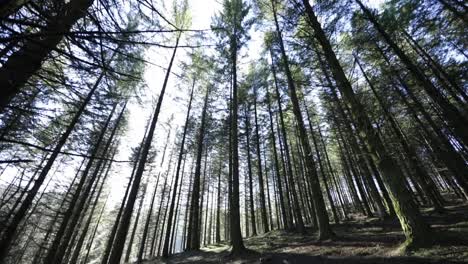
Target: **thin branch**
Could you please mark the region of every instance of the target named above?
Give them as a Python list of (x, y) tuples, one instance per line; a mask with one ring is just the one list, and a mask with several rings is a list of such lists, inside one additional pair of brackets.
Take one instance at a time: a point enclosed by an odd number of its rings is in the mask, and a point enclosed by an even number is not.
[[(47, 148), (42, 146), (37, 145), (32, 143), (20, 141), (12, 139), (4, 138), (0, 138), (0, 142), (4, 142), (22, 145), (31, 147), (44, 151), (49, 152), (53, 152), (53, 150)], [(76, 156), (78, 157), (98, 159), (108, 161), (123, 163), (130, 162), (134, 162), (130, 160), (118, 160), (110, 159), (102, 157), (95, 156), (91, 156), (84, 154), (78, 153), (74, 153), (62, 151), (58, 152), (61, 154), (72, 156)]]

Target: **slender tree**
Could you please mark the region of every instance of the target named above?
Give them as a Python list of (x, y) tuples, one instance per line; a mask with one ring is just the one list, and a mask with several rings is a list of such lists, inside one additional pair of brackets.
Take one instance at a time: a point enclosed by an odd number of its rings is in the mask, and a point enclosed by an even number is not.
[[(169, 257), (169, 244), (171, 232), (172, 220), (174, 216), (174, 208), (177, 191), (178, 181), (180, 173), (180, 169), (182, 160), (184, 153), (185, 143), (188, 126), (192, 104), (193, 95), (195, 84), (195, 80), (194, 78), (190, 94), (190, 97), (186, 116), (185, 123), (182, 135), (182, 139), (179, 154), (176, 170), (175, 179), (174, 190), (172, 195), (170, 208), (169, 211), (168, 220), (167, 218), (168, 226), (166, 232), (162, 254), (163, 257)], [(140, 250), (138, 261), (141, 261), (142, 249)]]
[(241, 0), (224, 0), (222, 12), (216, 18), (216, 23), (215, 27), (220, 29), (216, 31), (221, 40), (222, 44), (227, 44), (229, 48), (228, 54), (228, 62), (232, 79), (232, 90), (230, 122), (232, 166), (232, 191), (230, 199), (230, 236), (232, 247), (232, 254), (235, 255), (241, 254), (245, 249), (242, 237), (240, 224), (239, 183), (239, 163), (238, 140), (238, 91), (237, 74), (238, 52), (244, 43), (246, 34), (252, 22), (245, 20), (250, 8)]
[(19, 225), (21, 221), (25, 216), (41, 186), (48, 174), (60, 152), (79, 120), (100, 84), (106, 73), (104, 69), (98, 77), (93, 86), (75, 114), (64, 132), (57, 141), (57, 143), (42, 170), (28, 194), (25, 198), (18, 210), (13, 217), (4, 234), (0, 242), (0, 263), (2, 263), (6, 256), (9, 248)]
[(269, 228), (267, 214), (265, 198), (264, 183), (262, 164), (260, 144), (260, 137), (258, 121), (257, 104), (257, 89), (254, 84), (254, 117), (256, 140), (257, 160), (258, 166), (259, 188), (260, 202), (262, 223), (264, 228), (264, 232), (268, 232)]
[(389, 193), (394, 207), (406, 237), (405, 246), (417, 246), (429, 243), (430, 239), (428, 240), (429, 228), (422, 218), (408, 191), (405, 186), (401, 171), (398, 165), (388, 153), (382, 141), (374, 129), (361, 104), (357, 99), (351, 86), (322, 28), (309, 2), (305, 0), (303, 2), (308, 21), (314, 32), (315, 37), (319, 43), (338, 87), (349, 104), (353, 114), (358, 123), (359, 128), (365, 136), (366, 143), (371, 151), (372, 157), (378, 165), (385, 182), (389, 189)]
[(197, 155), (195, 168), (194, 179), (192, 189), (191, 205), (190, 214), (190, 223), (189, 227), (190, 231), (188, 239), (188, 250), (198, 250), (200, 247), (200, 225), (201, 217), (199, 195), (200, 197), (200, 187), (201, 165), (201, 161), (202, 157), (205, 134), (206, 123), (208, 108), (209, 100), (210, 88), (209, 85), (206, 89), (204, 103), (202, 111), (201, 122), (197, 137)]
[(108, 263), (119, 263), (121, 258), (124, 245), (129, 226), (132, 213), (139, 187), (151, 145), (159, 115), (162, 103), (166, 89), (170, 73), (175, 57), (181, 34), (179, 32), (176, 38), (175, 46), (167, 69), (164, 81), (152, 119), (144, 144), (142, 147), (142, 152), (134, 178), (132, 187), (130, 191), (127, 203), (121, 219), (119, 227), (117, 231), (114, 244), (110, 254)]

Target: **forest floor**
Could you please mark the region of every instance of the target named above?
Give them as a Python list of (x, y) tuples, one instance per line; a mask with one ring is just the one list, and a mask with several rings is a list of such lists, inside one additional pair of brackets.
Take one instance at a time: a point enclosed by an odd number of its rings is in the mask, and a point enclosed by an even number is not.
[(458, 263), (468, 263), (468, 203), (446, 206), (446, 210), (442, 215), (428, 208), (423, 210), (424, 218), (430, 223), (433, 230), (431, 235), (436, 241), (433, 246), (408, 253), (401, 253), (400, 246), (404, 238), (397, 221), (381, 221), (376, 218), (365, 218), (354, 216), (352, 220), (339, 224), (334, 224), (333, 229), (337, 236), (332, 240), (319, 242), (315, 240), (315, 233), (309, 229), (306, 236), (284, 231), (272, 231), (265, 234), (245, 239), (245, 245), (252, 251), (243, 256), (233, 259), (229, 256), (229, 248), (226, 244), (210, 245), (199, 251), (185, 252), (176, 254), (167, 260), (157, 259), (145, 262), (145, 264), (166, 263), (180, 264), (185, 263), (230, 263), (249, 264), (253, 263), (278, 264), (326, 264), (389, 263), (401, 264), (420, 263), (435, 263), (439, 264)]

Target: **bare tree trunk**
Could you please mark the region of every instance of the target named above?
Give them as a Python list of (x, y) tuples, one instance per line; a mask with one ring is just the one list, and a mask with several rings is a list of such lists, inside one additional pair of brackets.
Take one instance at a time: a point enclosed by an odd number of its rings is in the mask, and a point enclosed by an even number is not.
[[(419, 44), (406, 30), (403, 30), (403, 33), (406, 40), (413, 48), (424, 60), (429, 66), (433, 72), (440, 82), (444, 85), (446, 89), (459, 104), (466, 109), (466, 104), (468, 101), (468, 96), (466, 92), (456, 83), (455, 79), (450, 76), (439, 62), (438, 62), (422, 47)], [(464, 101), (460, 100), (463, 99)]]
[(146, 245), (146, 241), (148, 233), (149, 226), (154, 206), (155, 198), (157, 192), (157, 188), (159, 183), (160, 175), (160, 171), (157, 176), (155, 187), (153, 193), (149, 210), (147, 214), (147, 218), (145, 224), (143, 232), (143, 235), (140, 244), (139, 252), (138, 254), (137, 263), (141, 262), (143, 255), (144, 250)]
[[(107, 167), (106, 172), (104, 172), (104, 176), (94, 201), (91, 209), (89, 213), (88, 218), (86, 222), (82, 232), (73, 252), (73, 254), (69, 262), (71, 264), (76, 264), (85, 239), (89, 229), (95, 211), (98, 204), (99, 199), (102, 193), (103, 188), (109, 173), (112, 165), (112, 161), (109, 161), (109, 165)], [(110, 157), (111, 157), (112, 160), (115, 155), (117, 149), (115, 149), (113, 153)], [(116, 127), (118, 124), (117, 122)]]
[(85, 163), (86, 159), (84, 157), (77, 171), (64, 196), (55, 214), (53, 219), (49, 225), (49, 226), (44, 237), (41, 242), (38, 250), (35, 254), (33, 259), (33, 263), (39, 263), (39, 259), (42, 257), (42, 253), (45, 248), (46, 248), (46, 244), (49, 240), (49, 236), (51, 236), (52, 235), (54, 226), (62, 213), (61, 211), (64, 206), (68, 196), (70, 193), (80, 173), (82, 167)]
[[(155, 255), (156, 257), (157, 251), (156, 247), (157, 245), (157, 240), (156, 242), (158, 230), (160, 226), (161, 213), (162, 207), (163, 209), (164, 198), (166, 194), (167, 184), (168, 175), (166, 173), (165, 180), (163, 186), (163, 188), (161, 194), (161, 198), (160, 203), (158, 208), (158, 212), (155, 223), (155, 229), (153, 233), (150, 250), (150, 256), (154, 257)], [(163, 232), (162, 228), (161, 230), (161, 234)]]
[[(194, 79), (190, 95), (189, 103), (187, 111), (185, 123), (182, 138), (179, 154), (176, 171), (174, 188), (173, 190), (167, 223), (168, 223), (166, 231), (162, 255), (165, 258), (169, 256), (169, 246), (173, 216), (174, 214), (174, 209), (176, 197), (181, 164), (184, 153), (186, 135), (187, 133), (188, 125), (192, 103), (193, 96), (195, 84), (195, 80)], [(142, 250), (141, 248), (139, 256), (138, 261), (141, 261)]]
[(242, 254), (245, 250), (245, 248), (242, 237), (240, 223), (239, 188), (239, 161), (238, 138), (238, 95), (237, 72), (237, 51), (238, 47), (237, 40), (237, 32), (234, 32), (230, 38), (231, 43), (230, 50), (231, 54), (232, 78), (232, 109), (231, 120), (232, 146), (231, 150), (232, 152), (232, 194), (230, 200), (230, 232), (232, 248), (231, 254), (236, 255)]
[(191, 221), (189, 221), (190, 207), (190, 203), (191, 191), (190, 191), (192, 188), (193, 176), (194, 162), (192, 158), (192, 162), (190, 170), (190, 179), (189, 184), (187, 190), (186, 205), (185, 214), (184, 218), (185, 218), (183, 231), (182, 250), (185, 250), (187, 247), (188, 229), (187, 231), (188, 226), (187, 223)]
[(260, 144), (260, 138), (258, 121), (257, 106), (257, 91), (255, 86), (254, 89), (254, 113), (256, 141), (257, 156), (258, 168), (259, 184), (259, 188), (261, 215), (263, 225), (264, 229), (264, 233), (269, 232), (269, 228), (267, 214), (265, 198), (264, 187), (262, 164)]
[(273, 230), (274, 228), (273, 217), (273, 213), (271, 203), (270, 192), (268, 176), (268, 170), (267, 153), (267, 149), (264, 142), (263, 147), (264, 152), (265, 170), (266, 189), (267, 191), (267, 199), (269, 216), (270, 230)]
[(175, 247), (178, 230), (178, 223), (180, 219), (179, 209), (180, 207), (180, 201), (182, 194), (182, 185), (184, 177), (185, 165), (186, 161), (186, 157), (185, 155), (184, 160), (182, 167), (181, 178), (181, 183), (179, 189), (176, 206), (175, 211), (175, 219), (173, 224), (171, 238), (170, 242), (171, 248), (170, 246), (169, 254), (171, 254), (175, 251)]
[[(154, 230), (152, 238), (150, 245), (151, 245), (150, 250), (150, 257), (154, 257), (155, 256), (155, 252), (157, 234), (159, 226), (160, 217), (163, 204), (165, 195), (166, 195), (167, 181), (169, 170), (168, 168), (168, 170), (165, 174), (165, 179), (161, 195), (160, 203), (158, 208), (158, 212), (155, 223)], [(171, 133), (171, 128), (170, 128), (167, 134), (166, 142), (163, 151), (163, 155), (161, 160), (160, 167), (163, 165), (167, 148), (167, 147)], [(169, 164), (172, 164), (173, 150), (175, 149), (171, 149), (169, 161)], [(158, 185), (155, 186), (155, 191), (157, 191)]]
[(125, 238), (127, 234), (135, 202), (141, 180), (145, 167), (147, 161), (147, 157), (150, 149), (162, 103), (166, 89), (173, 62), (175, 57), (178, 45), (179, 45), (180, 33), (177, 37), (175, 47), (169, 64), (166, 73), (162, 89), (159, 96), (157, 104), (149, 130), (143, 147), (139, 164), (136, 171), (133, 185), (129, 195), (128, 202), (122, 216), (122, 218), (116, 235), (114, 247), (112, 249), (109, 259), (109, 263), (119, 263), (121, 258), (125, 242)]
[(434, 183), (430, 177), (424, 169), (418, 157), (416, 152), (409, 144), (406, 139), (397, 122), (392, 115), (388, 110), (387, 106), (377, 92), (363, 68), (358, 57), (355, 55), (356, 62), (364, 76), (364, 77), (372, 91), (383, 111), (391, 126), (394, 133), (397, 138), (410, 161), (408, 164), (412, 167), (415, 172), (415, 176), (417, 177), (422, 188), (425, 193), (431, 201), (437, 211), (443, 211), (443, 204), (444, 202), (442, 197), (439, 193)]
[(98, 227), (101, 222), (106, 206), (109, 196), (110, 193), (109, 193), (103, 205), (98, 218), (96, 224), (92, 233), (91, 237), (90, 237), (86, 247), (86, 254), (83, 259), (82, 258), (81, 264), (85, 264), (88, 263), (89, 254), (90, 254), (94, 240), (96, 236)]
[[(274, 158), (276, 175), (276, 184), (278, 189), (278, 193), (281, 212), (283, 219), (283, 225), (288, 229), (289, 229), (286, 212), (285, 203), (283, 195), (283, 190), (281, 181), (280, 176), (280, 167), (277, 150), (276, 143), (273, 121), (272, 111), (271, 106), (270, 95), (268, 87), (266, 88), (267, 96), (267, 101), (269, 116), (270, 125), (271, 143), (272, 145)], [(277, 87), (277, 80), (274, 76), (275, 85)], [(275, 77), (274, 65), (272, 65), (273, 73)], [(280, 229), (279, 222), (278, 223), (278, 229)]]
[(218, 179), (217, 196), (217, 201), (216, 218), (216, 222), (215, 239), (215, 243), (220, 243), (221, 241), (221, 236), (220, 232), (221, 226), (221, 221), (220, 216), (221, 212), (221, 184), (222, 164), (222, 159), (220, 159), (220, 171), (218, 175)]
[(189, 225), (190, 234), (191, 234), (188, 238), (188, 250), (198, 250), (200, 247), (200, 232), (199, 228), (200, 216), (200, 203), (199, 199), (200, 195), (200, 186), (201, 166), (201, 162), (203, 151), (203, 146), (205, 135), (205, 130), (207, 115), (207, 111), (209, 95), (209, 87), (207, 87), (201, 119), (200, 127), (198, 132), (197, 143), (197, 155), (195, 169), (194, 180), (192, 190), (191, 204), (190, 215), (191, 221)]
[[(394, 89), (408, 108), (415, 121), (419, 124), (421, 129), (429, 140), (429, 145), (434, 149), (433, 153), (437, 156), (437, 158), (444, 162), (459, 184), (463, 191), (465, 199), (468, 199), (468, 181), (466, 181), (464, 175), (468, 167), (463, 158), (453, 147), (442, 130), (442, 129), (437, 126), (432, 118), (415, 95), (409, 88), (407, 83), (402, 79), (392, 66), (387, 56), (377, 43), (374, 43), (376, 47), (399, 82), (406, 92), (402, 91), (396, 87)], [(421, 118), (417, 115), (416, 109), (427, 122), (434, 132), (434, 134), (429, 131), (425, 124), (423, 124)], [(414, 104), (410, 103), (406, 97), (406, 95), (410, 97)]]
[[(134, 163), (131, 175), (129, 179), (125, 193), (120, 205), (117, 215), (106, 243), (106, 245), (101, 262), (101, 264), (107, 264), (108, 259), (111, 251), (117, 230), (119, 222), (125, 206), (127, 199), (133, 180), (140, 156), (142, 148), (140, 147), (137, 152)], [(149, 121), (145, 129), (145, 133), (141, 145), (143, 145), (147, 133), (148, 131)], [(163, 156), (164, 158), (165, 148), (164, 150)]]
[(139, 206), (137, 212), (136, 219), (135, 217), (134, 223), (130, 237), (127, 247), (127, 250), (125, 255), (124, 262), (128, 262), (130, 258), (132, 251), (134, 238), (135, 238), (136, 231), (138, 227), (140, 217), (143, 206), (144, 201), (146, 194), (149, 177), (148, 178), (146, 184), (145, 184), (141, 194)]
[(253, 236), (257, 236), (256, 222), (254, 202), (253, 190), (252, 169), (251, 161), (250, 140), (250, 115), (249, 106), (245, 106), (247, 110), (245, 115), (246, 135), (246, 142), (247, 162), (248, 168), (249, 196), (249, 202), (250, 212), (251, 220), (250, 218), (251, 228), (251, 235)]
[(307, 107), (304, 100), (304, 106), (309, 123), (309, 127), (311, 136), (312, 136), (313, 143), (317, 157), (317, 163), (318, 161), (320, 171), (322, 176), (322, 180), (324, 184), (327, 195), (330, 205), (335, 223), (339, 223), (339, 219), (335, 205), (331, 194), (331, 190), (329, 187), (325, 170), (325, 166), (323, 165), (322, 158), (319, 147), (318, 143), (313, 127), (312, 121), (310, 117), (309, 109)]

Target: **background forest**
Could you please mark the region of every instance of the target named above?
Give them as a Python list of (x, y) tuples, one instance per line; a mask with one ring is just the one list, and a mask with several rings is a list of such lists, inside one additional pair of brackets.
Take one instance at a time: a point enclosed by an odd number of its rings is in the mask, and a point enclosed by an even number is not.
[[(468, 260), (468, 137), (467, 44), (468, 4), (462, 0), (252, 0), (175, 0), (1, 0), (0, 13), (0, 263), (102, 263), (159, 263), (174, 255), (174, 263), (225, 263), (220, 258), (245, 260), (249, 263), (324, 263), (306, 256), (337, 256), (346, 262), (325, 263), (380, 263), (378, 259), (351, 259), (347, 257), (370, 255), (384, 259), (390, 255), (417, 257), (402, 263), (448, 263)], [(283, 249), (298, 244), (295, 252)]]

